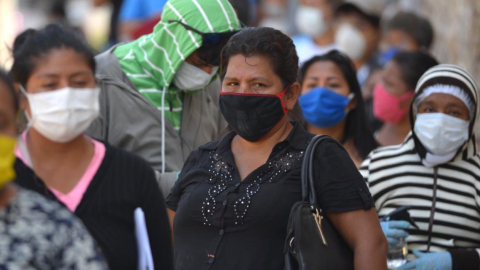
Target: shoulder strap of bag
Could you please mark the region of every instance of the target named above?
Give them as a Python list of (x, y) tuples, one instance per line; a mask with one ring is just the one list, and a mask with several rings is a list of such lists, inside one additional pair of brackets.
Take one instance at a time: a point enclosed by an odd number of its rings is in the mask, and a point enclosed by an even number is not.
[(328, 140), (336, 144), (343, 149), (343, 146), (338, 142), (329, 136), (325, 135), (317, 135), (311, 139), (311, 140), (305, 151), (304, 159), (302, 165), (301, 171), (302, 191), (302, 197), (303, 201), (308, 201), (313, 211), (315, 208), (319, 209), (317, 201), (314, 180), (315, 182), (314, 171), (314, 157), (316, 148), (323, 142)]

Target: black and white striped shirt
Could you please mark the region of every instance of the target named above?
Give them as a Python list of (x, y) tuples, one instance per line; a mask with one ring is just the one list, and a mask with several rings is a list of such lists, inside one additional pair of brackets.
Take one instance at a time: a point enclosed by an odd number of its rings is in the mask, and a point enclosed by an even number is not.
[[(409, 229), (410, 235), (407, 239), (409, 250), (416, 249), (423, 251), (427, 250), (430, 235), (431, 246), (429, 250), (433, 252), (449, 250), (452, 254), (453, 264), (458, 264), (460, 258), (470, 261), (475, 261), (476, 267), (470, 269), (479, 269), (478, 265), (480, 249), (475, 250), (474, 248), (480, 247), (480, 157), (476, 152), (475, 140), (474, 136), (453, 161), (433, 168), (424, 166), (420, 156), (417, 152), (412, 134), (409, 134), (402, 145), (384, 147), (373, 151), (363, 164), (360, 170), (364, 178), (368, 182), (379, 216), (384, 216), (400, 206), (408, 205), (412, 207), (410, 213), (420, 229)], [(429, 223), (433, 214), (433, 225), (430, 232)]]

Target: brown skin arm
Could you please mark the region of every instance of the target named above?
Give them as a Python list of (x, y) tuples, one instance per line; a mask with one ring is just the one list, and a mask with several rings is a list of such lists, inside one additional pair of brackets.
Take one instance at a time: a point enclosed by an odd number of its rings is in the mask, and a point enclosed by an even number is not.
[(95, 7), (97, 7), (103, 5), (103, 4), (111, 2), (111, 0), (94, 0), (92, 1)]
[(175, 216), (176, 212), (168, 208), (167, 207), (167, 212), (169, 220), (169, 222), (171, 229), (172, 237), (172, 241), (173, 243), (174, 235), (174, 230), (173, 223)]
[(360, 210), (338, 213), (328, 213), (327, 216), (354, 252), (354, 269), (359, 270), (368, 270), (372, 269), (379, 270), (387, 270), (386, 259), (388, 248), (388, 243), (381, 229), (378, 217), (374, 208), (367, 211)]

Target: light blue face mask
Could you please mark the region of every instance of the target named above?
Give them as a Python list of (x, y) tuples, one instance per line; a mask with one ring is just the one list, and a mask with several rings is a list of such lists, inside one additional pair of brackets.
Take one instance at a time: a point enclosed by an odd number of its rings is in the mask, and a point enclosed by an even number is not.
[(346, 118), (348, 112), (346, 107), (355, 95), (352, 93), (347, 97), (336, 93), (326, 88), (318, 87), (307, 93), (300, 96), (299, 99), (299, 103), (302, 109), (304, 117), (308, 123), (321, 128), (328, 128), (336, 125)]

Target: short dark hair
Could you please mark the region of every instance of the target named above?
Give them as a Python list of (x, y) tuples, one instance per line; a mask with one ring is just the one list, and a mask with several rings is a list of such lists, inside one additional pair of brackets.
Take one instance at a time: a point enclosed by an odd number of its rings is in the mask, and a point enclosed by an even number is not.
[(19, 100), (16, 92), (10, 77), (4, 71), (0, 69), (0, 88), (6, 88), (6, 90), (11, 96), (15, 111), (16, 113), (19, 109)]
[(91, 68), (94, 74), (96, 65), (94, 58), (94, 54), (83, 38), (73, 31), (56, 24), (51, 24), (40, 30), (30, 29), (26, 30), (15, 39), (13, 49), (13, 54), (14, 62), (10, 73), (14, 80), (24, 86), (27, 82), (36, 65), (36, 61), (54, 49), (58, 49), (65, 48), (72, 49), (83, 56)]
[(222, 51), (221, 56), (221, 80), (225, 77), (226, 71), (229, 61), (232, 56), (240, 54), (246, 57), (257, 56), (262, 56), (268, 58), (274, 71), (281, 79), (284, 86), (285, 87), (297, 82), (298, 66), (299, 61), (295, 46), (291, 38), (280, 31), (269, 27), (248, 27), (243, 29), (231, 38)]
[(398, 65), (402, 79), (406, 84), (409, 90), (414, 91), (418, 81), (425, 72), (432, 67), (439, 64), (437, 60), (427, 52), (421, 51), (409, 52), (399, 52), (393, 57), (391, 61), (393, 61)]
[(430, 48), (433, 42), (434, 38), (434, 31), (432, 26), (428, 20), (420, 16), (410, 12), (399, 12), (387, 23), (386, 27), (386, 31), (395, 30), (399, 30), (411, 36), (417, 43), (421, 48), (428, 49)]
[(357, 6), (357, 5), (350, 3), (343, 3), (345, 4), (341, 4), (336, 10), (335, 13), (335, 17), (338, 17), (343, 15), (347, 15), (354, 14), (362, 18), (368, 22), (372, 26), (377, 29), (380, 28), (381, 19), (380, 16), (372, 14), (368, 14)]
[(364, 102), (353, 62), (344, 54), (336, 50), (333, 50), (326, 54), (314, 57), (304, 63), (300, 69), (299, 76), (299, 81), (303, 84), (307, 71), (314, 63), (321, 62), (332, 62), (338, 66), (348, 84), (350, 92), (354, 94), (357, 103), (356, 108), (350, 111), (346, 119), (346, 127), (343, 140), (353, 139), (354, 146), (363, 160), (367, 157), (370, 152), (379, 146), (374, 137), (367, 120), (367, 116)]

